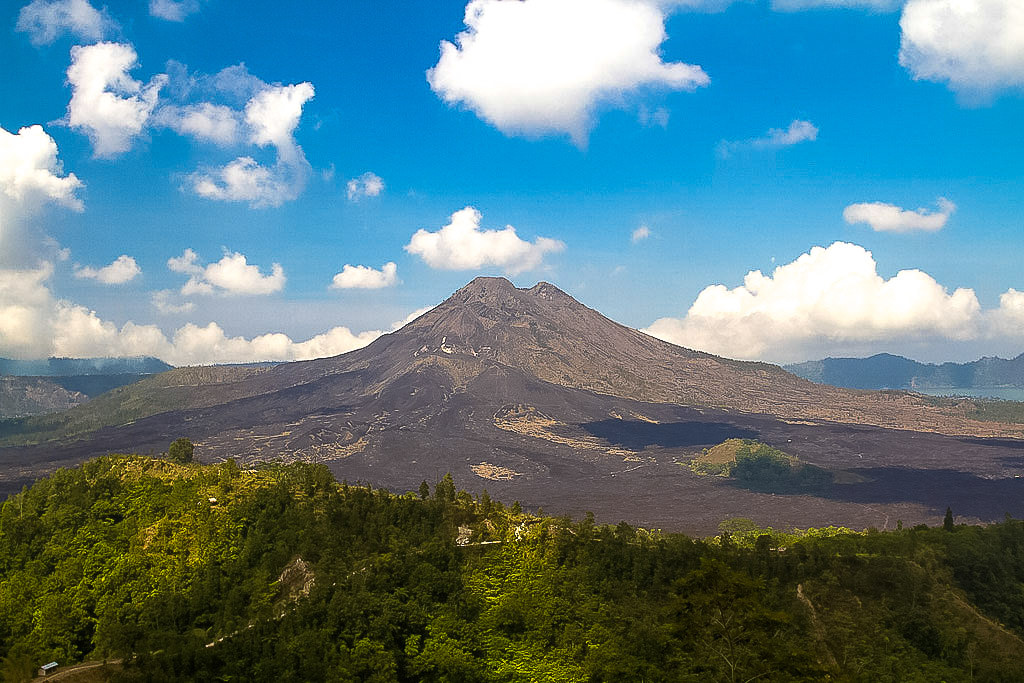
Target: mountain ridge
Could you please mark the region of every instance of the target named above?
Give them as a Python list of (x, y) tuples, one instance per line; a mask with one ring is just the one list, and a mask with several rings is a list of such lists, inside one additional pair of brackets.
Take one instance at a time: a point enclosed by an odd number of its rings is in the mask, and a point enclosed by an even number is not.
[(847, 388), (871, 390), (890, 389), (939, 389), (1024, 388), (1024, 353), (1013, 358), (985, 357), (966, 363), (945, 362), (940, 364), (919, 362), (899, 355), (880, 353), (866, 358), (831, 357), (783, 366), (786, 370), (814, 382)]

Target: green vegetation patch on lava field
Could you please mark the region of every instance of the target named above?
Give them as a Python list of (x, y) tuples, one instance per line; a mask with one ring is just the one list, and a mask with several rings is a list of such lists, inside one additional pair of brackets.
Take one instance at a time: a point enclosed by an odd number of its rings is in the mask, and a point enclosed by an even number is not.
[(753, 490), (774, 493), (809, 493), (818, 492), (830, 486), (835, 480), (833, 473), (826, 469), (802, 462), (797, 458), (771, 446), (755, 440), (733, 438), (703, 451), (688, 464), (696, 474), (726, 477), (737, 485)]

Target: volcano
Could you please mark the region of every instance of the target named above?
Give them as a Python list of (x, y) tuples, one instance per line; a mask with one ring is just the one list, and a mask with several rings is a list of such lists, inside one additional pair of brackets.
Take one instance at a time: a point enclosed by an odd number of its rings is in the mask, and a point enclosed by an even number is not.
[[(477, 278), (434, 309), (360, 350), (331, 358), (282, 364), (271, 368), (180, 368), (120, 389), (54, 418), (21, 424), (6, 437), (0, 455), (7, 490), (52, 468), (104, 453), (160, 451), (180, 435), (191, 438), (204, 462), (232, 458), (241, 463), (271, 460), (325, 462), (337, 477), (405, 491), (451, 472), (459, 486), (554, 512), (578, 515), (591, 510), (603, 521), (619, 520), (698, 533), (712, 532), (725, 517), (745, 517), (776, 526), (843, 524), (860, 527), (938, 520), (948, 504), (964, 518), (986, 520), (1024, 514), (1024, 431), (1021, 426), (971, 420), (970, 403), (940, 402), (905, 392), (855, 391), (814, 384), (773, 365), (730, 360), (672, 345), (610, 320), (548, 283), (521, 290), (503, 278)], [(730, 481), (696, 474), (688, 465), (702, 450), (732, 438), (758, 439), (835, 475), (836, 484), (813, 494), (747, 490)]]

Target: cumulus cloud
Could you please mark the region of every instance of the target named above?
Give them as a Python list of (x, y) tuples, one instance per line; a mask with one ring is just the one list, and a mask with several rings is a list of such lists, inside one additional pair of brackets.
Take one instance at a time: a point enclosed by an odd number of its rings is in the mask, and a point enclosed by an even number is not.
[(637, 228), (631, 233), (631, 240), (634, 244), (638, 242), (646, 239), (650, 237), (651, 233), (650, 229), (646, 225), (642, 225)]
[(819, 130), (812, 122), (801, 120), (793, 120), (786, 129), (774, 128), (770, 129), (764, 136), (740, 141), (723, 141), (719, 144), (718, 153), (724, 158), (742, 149), (777, 149), (794, 145), (803, 142), (816, 140)]
[(240, 138), (240, 117), (238, 112), (227, 106), (214, 104), (209, 101), (185, 106), (171, 105), (163, 105), (153, 114), (154, 124), (168, 127), (181, 135), (189, 136), (199, 140), (225, 146), (235, 144)]
[(411, 313), (402, 320), (392, 323), (390, 330), (391, 332), (395, 332), (434, 308), (436, 306), (427, 306), (417, 309)]
[(1000, 296), (1000, 307), (991, 314), (991, 323), (994, 334), (1012, 337), (1020, 337), (1024, 331), (1024, 292), (1011, 288)]
[(114, 157), (128, 150), (136, 137), (140, 135), (158, 101), (159, 91), (167, 81), (167, 76), (162, 74), (153, 77), (147, 85), (133, 79), (128, 73), (137, 66), (137, 55), (132, 45), (106, 42), (87, 46), (76, 46), (71, 49), (72, 62), (67, 72), (67, 79), (72, 88), (72, 96), (68, 105), (66, 121), (73, 128), (81, 130), (91, 139), (96, 157)]
[(186, 249), (181, 256), (170, 258), (166, 264), (171, 271), (191, 275), (181, 290), (181, 294), (187, 296), (195, 294), (268, 295), (282, 290), (287, 281), (281, 264), (272, 263), (270, 275), (262, 274), (258, 266), (248, 263), (246, 256), (237, 252), (226, 252), (220, 261), (200, 266), (198, 254), (191, 249)]
[[(859, 245), (837, 242), (826, 248), (816, 247), (766, 276), (758, 270), (747, 273), (743, 285), (730, 289), (720, 284), (707, 287), (700, 293), (683, 319), (661, 318), (645, 330), (649, 334), (680, 345), (730, 357), (746, 359), (765, 359), (783, 362), (819, 357), (843, 345), (927, 339), (958, 341), (990, 337), (989, 315), (984, 315), (973, 289), (958, 288), (952, 293), (921, 270), (903, 270), (888, 280), (879, 275), (872, 254)], [(1011, 295), (1003, 305), (1008, 309), (1017, 300)], [(1024, 329), (1018, 326), (1015, 335), (1020, 337)]]
[(397, 284), (397, 265), (393, 262), (387, 262), (378, 271), (370, 267), (359, 265), (355, 266), (346, 264), (341, 271), (334, 276), (330, 288), (335, 289), (378, 289), (392, 286)]
[(97, 10), (86, 0), (35, 0), (20, 10), (16, 27), (18, 31), (27, 32), (32, 43), (36, 45), (49, 45), (66, 32), (79, 39), (86, 41), (99, 41), (109, 34), (117, 30), (116, 24), (103, 12)]
[(480, 230), (481, 213), (472, 207), (466, 207), (452, 215), (450, 223), (436, 232), (429, 232), (421, 228), (413, 235), (409, 244), (404, 247), (408, 253), (418, 255), (432, 268), (450, 270), (465, 270), (495, 266), (512, 275), (538, 267), (546, 254), (559, 252), (565, 249), (564, 242), (539, 236), (533, 243), (520, 239), (514, 227), (510, 225), (501, 230)]
[(189, 301), (177, 303), (173, 300), (174, 294), (173, 290), (160, 290), (152, 293), (151, 298), (151, 303), (158, 312), (165, 315), (180, 314), (189, 312), (195, 309), (195, 304)]
[(1017, 0), (908, 0), (899, 23), (902, 31), (899, 62), (911, 72), (915, 79), (946, 82), (951, 89), (970, 99), (983, 98), (1000, 90), (1024, 87), (1024, 4)]
[[(73, 172), (64, 176), (62, 165), (58, 158), (58, 148), (56, 142), (38, 125), (21, 128), (16, 135), (0, 128), (0, 193), (9, 201), (23, 205), (49, 201), (57, 203), (77, 211), (83, 210), (83, 203), (75, 194), (83, 185)], [(0, 222), (4, 218), (0, 210)]]
[(276, 207), (296, 198), (299, 194), (304, 183), (301, 175), (296, 175), (290, 167), (280, 165), (269, 167), (259, 164), (253, 157), (244, 156), (236, 159), (219, 169), (212, 171), (195, 173), (190, 177), (195, 193), (209, 199), (225, 201), (248, 201), (253, 208)]
[(943, 228), (956, 208), (955, 203), (941, 196), (937, 201), (938, 207), (936, 211), (920, 208), (916, 210), (906, 210), (894, 205), (880, 202), (858, 203), (847, 206), (843, 212), (844, 220), (849, 224), (866, 223), (877, 232), (894, 232), (901, 233), (915, 231), (935, 232)]
[(149, 5), (149, 10), (151, 15), (168, 21), (181, 22), (189, 15), (199, 11), (199, 0), (150, 0)]
[(457, 35), (454, 43), (442, 40), (440, 60), (426, 74), (432, 90), (450, 105), (464, 105), (506, 134), (544, 135), (567, 134), (579, 145), (585, 144), (596, 111), (601, 105), (623, 106), (628, 98), (644, 89), (693, 90), (711, 82), (700, 66), (677, 62), (665, 63), (658, 52), (665, 38), (665, 8), (657, 3), (632, 0), (524, 0), (516, 3), (502, 0), (470, 0), (465, 11), (465, 30)]
[(351, 179), (347, 182), (347, 196), (350, 201), (357, 201), (365, 197), (375, 197), (380, 195), (383, 191), (385, 187), (384, 181), (378, 176), (371, 172), (367, 172), (355, 178)]
[(294, 341), (284, 333), (268, 333), (248, 339), (241, 336), (229, 337), (217, 322), (211, 322), (203, 327), (190, 323), (178, 329), (170, 341), (164, 340), (165, 353), (157, 356), (175, 365), (196, 364), (302, 360), (333, 356), (364, 347), (383, 333), (377, 330), (354, 333), (348, 327), (338, 326), (304, 341)]
[(300, 120), (304, 104), (314, 97), (314, 89), (311, 83), (303, 83), (284, 86), (270, 86), (260, 91), (247, 102), (245, 109), (245, 118), (251, 129), (251, 141), (261, 146), (274, 145), (283, 155), (294, 154), (296, 149), (293, 133)]
[(110, 264), (98, 269), (87, 266), (76, 266), (74, 273), (76, 278), (83, 279), (93, 279), (105, 284), (125, 284), (141, 274), (141, 270), (134, 258), (127, 255), (121, 255)]
[(251, 97), (245, 105), (244, 121), (248, 128), (250, 142), (262, 147), (271, 146), (276, 150), (277, 160), (273, 166), (262, 165), (250, 156), (239, 157), (218, 170), (196, 172), (189, 177), (192, 187), (198, 195), (212, 199), (226, 201), (247, 201), (255, 208), (275, 207), (296, 198), (301, 192), (312, 171), (301, 148), (294, 139), (294, 131), (300, 120), (304, 104), (314, 96), (313, 84), (305, 82), (286, 86), (267, 86)]
[(304, 341), (295, 341), (285, 334), (269, 333), (249, 338), (228, 335), (218, 323), (212, 322), (202, 326), (191, 323), (182, 326), (168, 336), (159, 327), (128, 322), (120, 326), (104, 319), (91, 309), (53, 296), (47, 283), (53, 272), (52, 264), (44, 263), (36, 268), (24, 270), (0, 270), (0, 356), (13, 358), (124, 356), (152, 355), (175, 365), (300, 360), (341, 354), (364, 346), (384, 333), (380, 330), (358, 332), (339, 326)]
[(38, 342), (46, 336), (52, 306), (49, 291), (45, 284), (52, 274), (54, 268), (47, 262), (37, 268), (20, 270), (0, 269), (0, 351), (4, 356), (20, 358), (45, 356), (44, 350), (38, 347)]

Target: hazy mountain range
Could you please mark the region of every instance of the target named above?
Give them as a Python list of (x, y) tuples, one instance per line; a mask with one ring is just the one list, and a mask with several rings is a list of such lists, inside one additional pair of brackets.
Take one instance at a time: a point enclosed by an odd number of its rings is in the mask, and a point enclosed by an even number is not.
[(169, 370), (174, 367), (154, 357), (102, 358), (52, 358), (37, 360), (21, 360), (0, 358), (0, 375), (27, 376), (75, 376), (129, 374), (153, 374)]
[(0, 358), (0, 418), (17, 418), (58, 412), (83, 404), (91, 398), (116, 388), (130, 384), (150, 375), (170, 370), (173, 366), (151, 357), (130, 358), (51, 358), (39, 360), (20, 360)]
[(904, 357), (888, 354), (878, 354), (867, 358), (829, 358), (784, 366), (786, 370), (811, 381), (841, 387), (860, 389), (971, 389), (1024, 388), (1024, 353), (1010, 360), (994, 357), (988, 357), (967, 363), (924, 364)]

